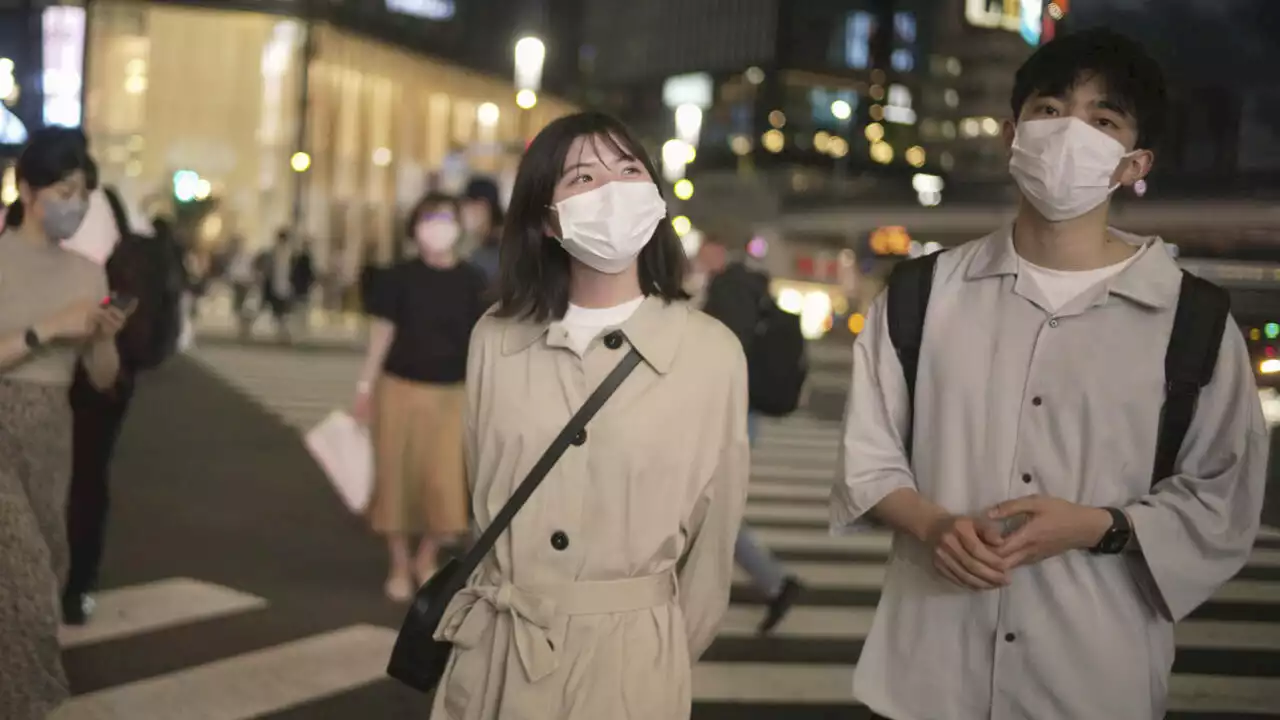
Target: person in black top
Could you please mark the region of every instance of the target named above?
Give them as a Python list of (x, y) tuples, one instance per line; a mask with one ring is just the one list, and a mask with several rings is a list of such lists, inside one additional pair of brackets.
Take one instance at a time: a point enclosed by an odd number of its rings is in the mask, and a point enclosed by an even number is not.
[[(407, 230), (418, 246), (418, 256), (388, 269), (379, 281), (369, 312), (372, 317), (369, 347), (357, 388), (355, 418), (372, 426), (376, 477), (368, 514), (373, 529), (388, 538), (390, 569), (384, 592), (395, 601), (408, 601), (417, 585), (434, 574), (440, 544), (464, 534), (468, 528), (467, 491), (463, 452), (464, 383), (470, 334), (485, 310), (485, 276), (473, 266), (459, 261), (455, 249), (460, 233), (457, 202), (451, 197), (433, 194), (422, 199), (411, 214)], [(421, 536), (416, 557), (410, 555), (410, 537)]]

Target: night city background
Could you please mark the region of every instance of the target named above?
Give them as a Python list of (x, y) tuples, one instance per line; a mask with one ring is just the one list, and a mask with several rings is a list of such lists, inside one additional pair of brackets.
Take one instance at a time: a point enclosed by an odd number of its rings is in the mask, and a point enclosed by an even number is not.
[[(493, 177), (506, 201), (526, 144), (551, 120), (581, 108), (606, 110), (632, 127), (659, 164), (675, 227), (692, 259), (704, 242), (719, 242), (768, 273), (779, 306), (801, 317), (812, 365), (804, 412), (766, 424), (755, 451), (747, 521), (807, 587), (794, 612), (772, 637), (754, 633), (763, 602), (740, 576), (721, 635), (694, 671), (695, 720), (804, 720), (869, 717), (851, 697), (850, 679), (879, 596), (889, 536), (830, 537), (826, 507), (849, 380), (850, 346), (895, 263), (983, 236), (1012, 214), (1017, 198), (1003, 136), (1015, 70), (1044, 42), (1073, 30), (1103, 25), (1140, 39), (1165, 67), (1171, 90), (1169, 128), (1144, 195), (1116, 193), (1114, 225), (1170, 242), (1184, 267), (1227, 287), (1251, 352), (1267, 420), (1280, 421), (1280, 236), (1280, 3), (1264, 0), (89, 0), (0, 0), (0, 207), (18, 198), (13, 162), (31, 130), (47, 124), (83, 127), (104, 183), (116, 187), (136, 217), (171, 216), (192, 277), (193, 344), (181, 358), (142, 382), (113, 465), (112, 514), (96, 618), (62, 637), (74, 698), (55, 719), (208, 720), (426, 717), (429, 704), (385, 678), (386, 657), (404, 610), (382, 598), (383, 547), (342, 504), (300, 439), (332, 410), (348, 406), (365, 348), (361, 280), (405, 256), (404, 216), (429, 189), (459, 195), (473, 176)], [(1178, 629), (1169, 719), (1280, 718), (1280, 533), (1261, 538), (1248, 567)], [(240, 333), (223, 260), (235, 240), (252, 250), (267, 250), (282, 227), (306, 241), (317, 274), (301, 336), (281, 345), (268, 318)], [(1280, 525), (1280, 506), (1269, 506), (1265, 522)]]

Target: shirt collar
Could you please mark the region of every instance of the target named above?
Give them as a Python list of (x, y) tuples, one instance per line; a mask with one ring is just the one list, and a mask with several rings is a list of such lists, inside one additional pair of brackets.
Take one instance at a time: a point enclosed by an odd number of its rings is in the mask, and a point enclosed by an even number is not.
[[(670, 302), (656, 296), (649, 296), (619, 328), (630, 344), (638, 350), (642, 357), (655, 371), (664, 374), (670, 370), (675, 358), (690, 310), (686, 303)], [(522, 321), (511, 324), (506, 330), (503, 340), (503, 354), (510, 355), (523, 351), (540, 341), (545, 342), (547, 332), (554, 321), (538, 322)]]
[[(1149, 245), (1142, 255), (1110, 281), (1107, 291), (1150, 308), (1168, 308), (1176, 305), (1181, 283), (1181, 270), (1169, 253), (1167, 245), (1158, 237), (1145, 237), (1111, 228), (1107, 229), (1116, 237), (1134, 246)], [(1011, 223), (980, 240), (980, 245), (966, 273), (966, 279), (974, 280), (1005, 275), (1017, 275), (1020, 267), (1019, 257), (1013, 247)]]

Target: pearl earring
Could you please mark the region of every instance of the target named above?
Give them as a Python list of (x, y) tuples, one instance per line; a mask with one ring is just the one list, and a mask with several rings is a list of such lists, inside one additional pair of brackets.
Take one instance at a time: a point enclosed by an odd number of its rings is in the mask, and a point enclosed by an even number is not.
[(1139, 197), (1143, 197), (1146, 193), (1148, 188), (1145, 179), (1139, 179), (1133, 186), (1134, 193)]

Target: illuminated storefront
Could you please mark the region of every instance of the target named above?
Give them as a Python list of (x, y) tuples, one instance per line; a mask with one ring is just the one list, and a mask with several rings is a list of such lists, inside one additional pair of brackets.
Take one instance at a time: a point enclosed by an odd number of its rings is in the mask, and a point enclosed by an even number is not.
[[(254, 246), (266, 245), (276, 230), (301, 217), (300, 230), (311, 240), (318, 264), (352, 273), (369, 253), (385, 261), (395, 255), (402, 212), (428, 188), (457, 191), (472, 171), (505, 177), (514, 170), (525, 135), (571, 108), (545, 96), (530, 110), (517, 109), (513, 85), (323, 24), (311, 26), (287, 16), (112, 0), (99, 0), (90, 7), (85, 125), (107, 181), (118, 185), (131, 203), (150, 213), (179, 200), (208, 204), (195, 241), (213, 249), (235, 234)], [(451, 3), (419, 3), (425, 12), (440, 13)]]

